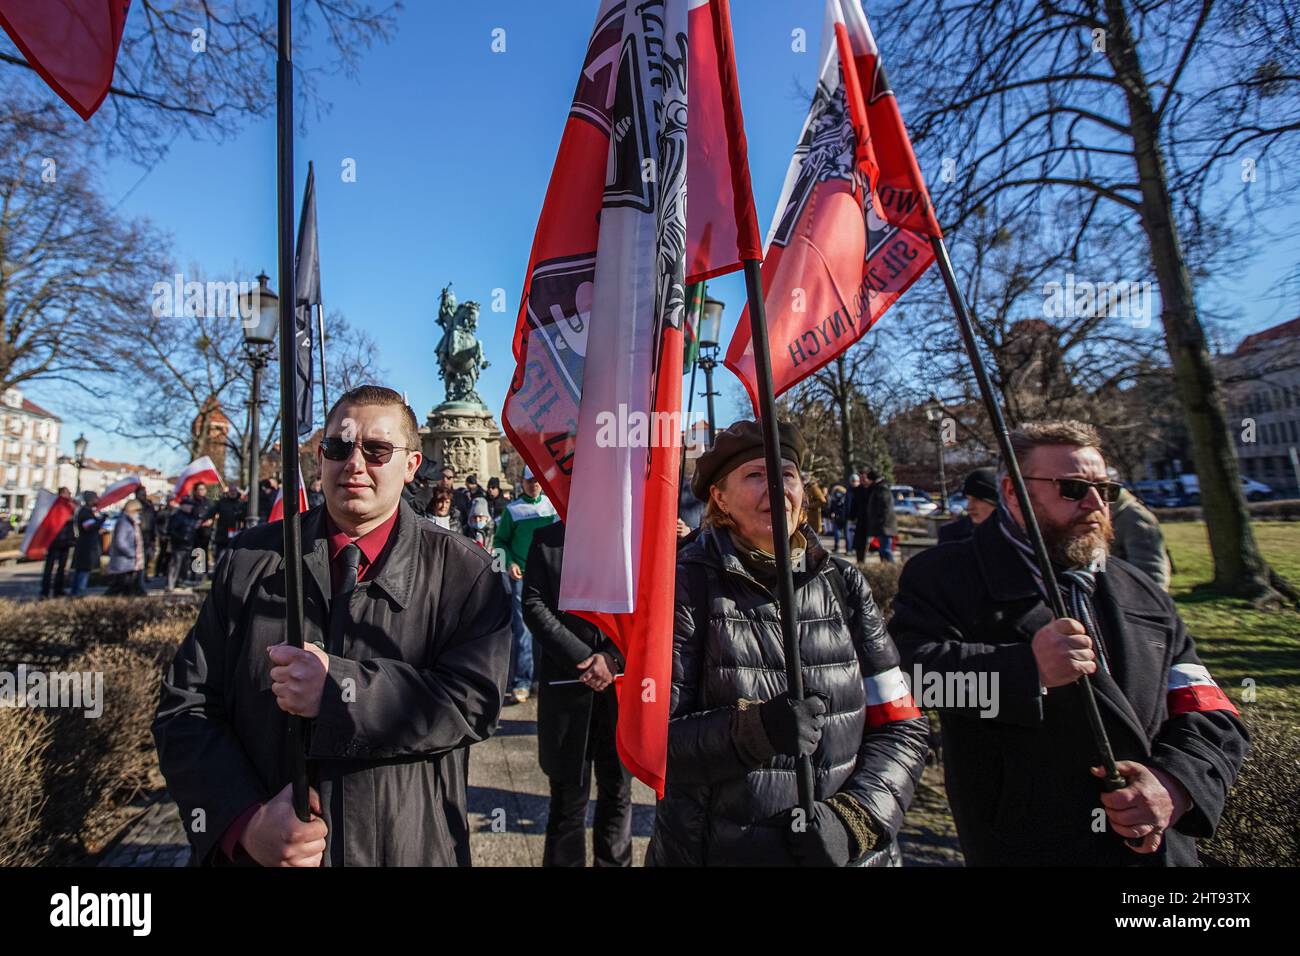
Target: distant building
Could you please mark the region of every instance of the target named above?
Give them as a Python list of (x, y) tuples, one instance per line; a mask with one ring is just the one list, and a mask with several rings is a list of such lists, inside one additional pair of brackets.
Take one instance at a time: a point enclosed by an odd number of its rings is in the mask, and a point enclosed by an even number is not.
[(24, 521), (31, 515), (38, 489), (56, 484), (61, 424), (60, 418), (24, 397), (17, 388), (9, 388), (0, 397), (0, 510), (19, 513)]
[(195, 457), (208, 456), (213, 462), (218, 474), (225, 476), (229, 435), (232, 424), (215, 396), (209, 396), (202, 407), (199, 415), (193, 420), (191, 428), (192, 447), (196, 449)]
[(1234, 353), (1216, 358), (1216, 371), (1222, 385), (1230, 430), (1243, 476), (1265, 483), (1281, 494), (1292, 497), (1300, 492), (1300, 477), (1297, 473), (1297, 462), (1300, 458), (1300, 317), (1245, 337)]

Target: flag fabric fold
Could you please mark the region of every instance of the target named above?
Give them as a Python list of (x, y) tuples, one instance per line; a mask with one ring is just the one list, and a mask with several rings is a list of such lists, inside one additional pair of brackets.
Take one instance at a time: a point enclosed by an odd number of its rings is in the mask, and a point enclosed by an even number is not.
[[(514, 341), (516, 369), (502, 414), (503, 427), (568, 525), (559, 606), (588, 618), (616, 641), (628, 662), (620, 695), (618, 753), (631, 772), (663, 794), (670, 696), (677, 499), (681, 430), (681, 385), (688, 268), (715, 275), (736, 268), (742, 258), (758, 253), (726, 4), (717, 0), (602, 0), (591, 36), (535, 236)], [(716, 103), (714, 115), (697, 121), (694, 105), (696, 95)], [(685, 205), (688, 180), (694, 197), (725, 197), (721, 202)]]
[(125, 499), (134, 493), (137, 488), (143, 487), (142, 479), (137, 475), (130, 475), (119, 480), (110, 485), (99, 497), (96, 507), (100, 509), (105, 509), (114, 504)]
[[(827, 0), (818, 85), (784, 184), (766, 246), (762, 282), (772, 355), (774, 391), (778, 396), (844, 352), (865, 333), (935, 260), (929, 238), (942, 235), (860, 0)], [(757, 380), (747, 310), (729, 344), (725, 364), (741, 379), (757, 409)]]
[(312, 309), (321, 305), (319, 258), (313, 164), (309, 164), (297, 239), (295, 275), (297, 290), (295, 305), (295, 357), (296, 361), (295, 396), (298, 413), (298, 433), (300, 438), (305, 438), (313, 432), (313, 332)]
[(0, 0), (0, 24), (38, 75), (85, 120), (89, 120), (100, 106), (110, 90), (130, 0)]
[(172, 496), (173, 502), (178, 501), (190, 494), (193, 487), (199, 483), (215, 483), (220, 484), (220, 477), (213, 462), (209, 456), (204, 455), (196, 459), (184, 468), (178, 477), (174, 486)]
[[(277, 490), (268, 517), (268, 523), (280, 521), (284, 519), (283, 492), (283, 486)], [(306, 487), (300, 472), (298, 485), (299, 513), (305, 513), (308, 509)]]
[(41, 488), (37, 495), (37, 500), (22, 542), (21, 551), (24, 557), (30, 560), (39, 560), (44, 559), (51, 543), (67, 523), (72, 520), (76, 507), (75, 502), (69, 498), (61, 498), (55, 493)]

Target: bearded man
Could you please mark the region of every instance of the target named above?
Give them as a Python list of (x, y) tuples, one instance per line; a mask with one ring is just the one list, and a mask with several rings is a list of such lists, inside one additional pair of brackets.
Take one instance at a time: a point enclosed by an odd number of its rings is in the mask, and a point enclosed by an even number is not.
[[(968, 540), (929, 550), (911, 559), (903, 571), (889, 629), (899, 649), (905, 673), (945, 692), (939, 694), (946, 786), (967, 865), (1196, 865), (1196, 838), (1211, 837), (1247, 750), (1248, 736), (1232, 703), (1211, 679), (1169, 597), (1140, 570), (1108, 554), (1112, 533), (1109, 509), (1121, 487), (1108, 479), (1097, 430), (1077, 420), (1025, 424), (1010, 438), (1070, 616), (1054, 620), (1006, 467), (999, 474), (1001, 506)], [(1089, 674), (1125, 787), (1110, 794), (1101, 790), (1102, 768), (1077, 681)], [(992, 689), (997, 706), (989, 707), (983, 693), (954, 693), (971, 686)]]

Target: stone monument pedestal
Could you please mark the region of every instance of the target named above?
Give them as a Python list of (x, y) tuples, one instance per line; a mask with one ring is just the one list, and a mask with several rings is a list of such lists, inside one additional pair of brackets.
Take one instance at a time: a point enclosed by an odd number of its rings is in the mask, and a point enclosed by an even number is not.
[(423, 455), (439, 469), (450, 466), (461, 481), (468, 474), (476, 474), (481, 485), (486, 486), (488, 478), (501, 475), (500, 441), (503, 437), (489, 409), (477, 402), (447, 401), (437, 406), (429, 413), (426, 426), (420, 429)]

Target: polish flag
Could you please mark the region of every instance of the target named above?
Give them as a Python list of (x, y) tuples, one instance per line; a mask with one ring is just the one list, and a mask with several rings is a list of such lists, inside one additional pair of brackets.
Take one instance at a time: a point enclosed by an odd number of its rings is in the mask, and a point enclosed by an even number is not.
[(897, 665), (880, 673), (863, 678), (867, 699), (866, 721), (870, 727), (875, 728), (890, 722), (917, 718), (922, 715), (915, 703), (906, 679)]
[[(283, 494), (283, 486), (278, 489), (268, 516), (268, 523), (280, 521), (284, 519)], [(305, 485), (302, 479), (301, 473), (299, 473), (298, 489), (299, 505), (299, 514), (304, 513), (308, 510), (308, 506)]]
[(0, 0), (0, 24), (38, 75), (85, 120), (89, 120), (105, 99), (111, 85), (130, 0)]
[(1174, 665), (1169, 672), (1167, 687), (1167, 709), (1171, 717), (1194, 712), (1225, 710), (1237, 715), (1237, 709), (1212, 678), (1207, 668), (1198, 663), (1180, 663)]
[(67, 523), (72, 519), (76, 506), (72, 499), (60, 497), (56, 494), (42, 488), (38, 493), (36, 504), (22, 543), (22, 555), (31, 560), (40, 560), (44, 558), (51, 543)]
[[(818, 85), (774, 215), (761, 271), (775, 394), (782, 394), (850, 348), (935, 261), (930, 238), (942, 235), (860, 0), (827, 0)], [(757, 410), (759, 391), (747, 309), (729, 344), (725, 363), (743, 382)]]
[(172, 501), (178, 501), (190, 494), (193, 486), (201, 482), (207, 484), (220, 484), (220, 477), (210, 457), (205, 455), (196, 459), (184, 468), (178, 477), (173, 490)]
[(502, 415), (505, 430), (568, 526), (567, 538), (584, 544), (566, 551), (558, 605), (595, 622), (624, 652), (627, 688), (619, 714), (617, 749), (628, 770), (663, 795), (670, 704), (683, 341), (688, 282), (731, 271), (760, 253), (735, 76), (728, 4), (723, 0), (670, 0), (639, 6), (620, 0), (601, 0), (534, 239), (513, 346), (516, 368)]
[(137, 475), (130, 475), (110, 485), (100, 496), (96, 504), (96, 508), (105, 509), (111, 505), (128, 497), (138, 488), (143, 487), (142, 479)]

